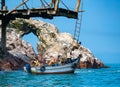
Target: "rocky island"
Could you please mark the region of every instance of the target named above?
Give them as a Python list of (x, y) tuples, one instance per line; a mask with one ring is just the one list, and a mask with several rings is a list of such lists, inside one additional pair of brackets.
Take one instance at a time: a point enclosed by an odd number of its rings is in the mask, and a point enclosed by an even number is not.
[[(95, 57), (89, 49), (83, 46), (76, 41), (71, 34), (65, 32), (63, 33), (59, 32), (59, 29), (55, 26), (51, 24), (39, 20), (27, 19), (17, 19), (15, 20), (10, 22), (10, 23), (7, 28), (7, 53), (4, 55), (3, 56), (1, 49), (0, 52), (0, 70), (14, 70), (23, 69), (23, 67), (26, 63), (30, 63), (30, 60), (33, 58), (37, 58), (35, 59), (41, 60), (41, 57), (46, 59), (50, 60), (51, 56), (54, 57), (58, 57), (56, 56), (60, 55), (63, 57), (67, 57), (68, 55), (68, 53), (73, 53), (72, 57), (78, 57), (80, 53), (82, 56), (78, 65), (76, 66), (79, 68), (100, 68), (104, 67), (104, 65), (99, 59)], [(30, 44), (22, 39), (23, 36), (32, 32), (37, 37), (39, 41), (35, 44), (37, 44), (37, 48), (38, 54), (36, 54), (31, 44)], [(76, 50), (72, 50), (75, 49), (76, 47)], [(1, 39), (1, 34), (0, 37)]]

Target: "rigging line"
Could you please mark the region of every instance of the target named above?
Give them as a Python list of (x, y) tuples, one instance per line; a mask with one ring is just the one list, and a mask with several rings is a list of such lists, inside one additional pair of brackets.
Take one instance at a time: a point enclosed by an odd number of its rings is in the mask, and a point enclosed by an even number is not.
[(29, 8), (25, 2), (25, 5), (28, 10)]
[(42, 7), (45, 7), (45, 5), (43, 1), (44, 0), (40, 0), (40, 1), (42, 5)]
[(24, 0), (24, 2), (23, 2), (14, 8), (13, 10), (9, 11), (6, 15), (10, 14), (16, 10), (18, 8), (27, 2), (29, 0)]
[[(23, 4), (23, 8), (24, 10), (24, 6)], [(24, 2), (24, 0), (21, 1)]]
[(61, 0), (60, 0), (63, 5), (69, 10), (68, 6)]
[(25, 4), (23, 5), (23, 9), (24, 9), (24, 5), (25, 5), (25, 6), (28, 10), (29, 8), (26, 3), (24, 3), (24, 1), (26, 0), (22, 0), (22, 2)]
[(29, 8), (25, 2), (24, 5), (25, 5), (28, 10)]
[(45, 4), (49, 7), (51, 6), (44, 0)]
[(81, 0), (82, 4), (81, 3), (81, 8), (80, 8), (82, 12), (83, 8), (83, 0)]
[[(83, 17), (83, 15), (82, 12), (81, 12), (81, 15), (80, 15), (80, 31), (81, 31), (81, 25), (82, 25), (82, 17)], [(83, 0), (81, 1), (82, 2), (82, 4), (81, 4), (81, 11), (83, 10)], [(79, 37), (81, 36), (79, 35)], [(81, 33), (81, 32), (80, 32)]]

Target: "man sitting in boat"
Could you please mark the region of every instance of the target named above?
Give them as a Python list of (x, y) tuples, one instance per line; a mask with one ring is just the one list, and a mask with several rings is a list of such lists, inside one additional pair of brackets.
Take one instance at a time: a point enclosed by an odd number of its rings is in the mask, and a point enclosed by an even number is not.
[(33, 66), (41, 66), (40, 62), (38, 60), (32, 59), (31, 58), (30, 65)]
[(49, 63), (47, 64), (50, 66), (54, 66), (55, 62), (55, 60), (53, 56), (50, 56), (51, 59)]
[(51, 66), (58, 66), (63, 64), (65, 60), (65, 58), (61, 58), (61, 56), (58, 56), (58, 58), (51, 56), (51, 59), (48, 65)]

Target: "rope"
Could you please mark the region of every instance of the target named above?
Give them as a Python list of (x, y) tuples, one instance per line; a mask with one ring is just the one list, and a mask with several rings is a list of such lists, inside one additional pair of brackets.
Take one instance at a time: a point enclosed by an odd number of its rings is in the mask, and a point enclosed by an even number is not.
[(42, 7), (46, 8), (45, 4), (46, 5), (49, 7), (51, 6), (44, 0), (40, 0), (42, 4)]
[(51, 6), (44, 0), (45, 4), (49, 7)]
[[(23, 8), (24, 9), (24, 5), (25, 5), (26, 8), (29, 9), (29, 8), (26, 3), (25, 0), (22, 0), (23, 3), (24, 3)], [(25, 3), (24, 2), (25, 2)]]
[(25, 5), (28, 10), (29, 8), (25, 2)]
[(81, 12), (83, 9), (83, 0), (81, 0), (82, 4), (81, 5)]
[(10, 11), (5, 15), (7, 15), (12, 13), (13, 11), (14, 13), (14, 9), (15, 10), (26, 3), (28, 0), (24, 0), (24, 2), (23, 2)]
[(42, 7), (45, 7), (45, 5), (43, 1), (44, 0), (40, 0), (40, 1), (42, 5)]
[(34, 3), (33, 0), (32, 1), (31, 5), (33, 5), (31, 7), (33, 8)]
[(61, 0), (60, 0), (63, 5), (69, 10), (69, 9), (65, 3)]

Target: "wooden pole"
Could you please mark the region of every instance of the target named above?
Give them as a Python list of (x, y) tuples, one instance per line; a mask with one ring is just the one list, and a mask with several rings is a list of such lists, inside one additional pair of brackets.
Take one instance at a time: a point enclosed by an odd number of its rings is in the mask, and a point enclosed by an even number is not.
[(59, 0), (55, 0), (54, 6), (54, 10), (57, 11), (58, 10)]
[[(1, 21), (2, 22), (1, 25), (2, 26), (1, 29), (1, 49), (3, 54), (6, 54), (6, 29), (7, 23), (5, 13), (3, 13), (4, 16)], [(1, 3), (1, 9), (2, 11), (7, 10), (5, 4), (5, 0), (2, 0)]]
[(76, 7), (75, 11), (78, 12), (79, 10), (81, 0), (77, 0)]
[(5, 55), (6, 53), (6, 27), (7, 25), (5, 19), (3, 17), (2, 21), (2, 25), (1, 34), (1, 45), (2, 51)]

